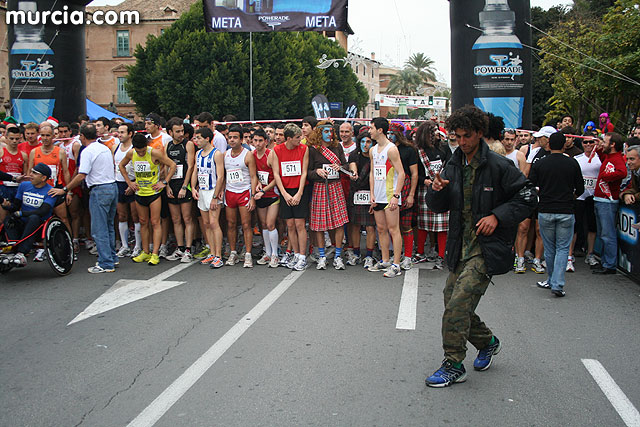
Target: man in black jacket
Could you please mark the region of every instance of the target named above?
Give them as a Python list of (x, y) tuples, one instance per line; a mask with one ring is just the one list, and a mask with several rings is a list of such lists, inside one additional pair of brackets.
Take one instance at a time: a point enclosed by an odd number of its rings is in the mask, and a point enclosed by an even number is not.
[(455, 133), (460, 149), (455, 152), (441, 174), (437, 174), (432, 186), (427, 193), (427, 205), (435, 212), (450, 211), (450, 226), (446, 245), (445, 260), (450, 272), (444, 291), (445, 309), (442, 322), (442, 333), (445, 358), (441, 367), (431, 376), (426, 379), (426, 385), (433, 387), (443, 387), (466, 380), (466, 372), (462, 363), (465, 357), (467, 340), (479, 350), (473, 369), (482, 371), (491, 367), (492, 357), (500, 351), (501, 343), (474, 312), (493, 275), (507, 273), (512, 269), (514, 255), (513, 247), (518, 225), (522, 220), (530, 216), (537, 202), (535, 189), (510, 160), (490, 150), (483, 137), (488, 132), (488, 116), (475, 106), (465, 106), (452, 114), (446, 121), (447, 129)]

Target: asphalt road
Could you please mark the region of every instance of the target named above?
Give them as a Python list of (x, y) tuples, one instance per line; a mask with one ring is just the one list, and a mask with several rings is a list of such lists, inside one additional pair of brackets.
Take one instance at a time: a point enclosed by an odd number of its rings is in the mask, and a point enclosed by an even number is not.
[[(495, 277), (477, 312), (504, 344), (490, 371), (476, 373), (471, 367), (477, 351), (471, 346), (466, 361), (468, 382), (443, 389), (425, 388), (424, 381), (442, 362), (440, 328), (445, 272), (421, 268), (417, 285), (417, 304), (400, 305), (404, 287), (409, 298), (413, 274), (391, 279), (352, 266), (343, 272), (310, 270), (296, 275), (285, 269), (226, 267), (216, 271), (194, 264), (166, 278), (157, 275), (180, 264), (163, 262), (158, 266), (136, 265), (126, 259), (114, 274), (89, 275), (85, 269), (95, 260), (84, 253), (70, 277), (56, 278), (46, 263), (33, 264), (0, 277), (0, 426), (124, 426), (129, 425), (186, 426), (522, 426), (618, 426), (640, 426), (636, 408), (640, 407), (640, 341), (640, 286), (621, 276), (593, 277), (579, 257), (578, 272), (567, 275), (566, 297), (559, 299), (534, 284), (545, 277), (531, 272)], [(160, 288), (171, 281), (166, 290), (69, 324), (82, 312), (91, 314), (99, 297), (101, 306)], [(614, 383), (610, 402), (582, 360), (597, 360)], [(415, 310), (415, 329), (397, 330), (398, 316), (408, 317)]]

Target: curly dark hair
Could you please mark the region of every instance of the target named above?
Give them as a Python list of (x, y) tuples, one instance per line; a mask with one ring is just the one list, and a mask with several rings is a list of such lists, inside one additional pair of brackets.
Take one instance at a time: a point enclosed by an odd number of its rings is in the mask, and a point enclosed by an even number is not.
[(446, 128), (451, 131), (459, 129), (481, 132), (483, 136), (488, 134), (489, 126), (489, 119), (486, 113), (475, 106), (471, 105), (465, 105), (452, 113), (446, 120)]
[(417, 128), (416, 133), (416, 146), (424, 150), (428, 148), (434, 148), (436, 144), (435, 139), (435, 133), (438, 129), (436, 123), (430, 120), (425, 122), (424, 122)]

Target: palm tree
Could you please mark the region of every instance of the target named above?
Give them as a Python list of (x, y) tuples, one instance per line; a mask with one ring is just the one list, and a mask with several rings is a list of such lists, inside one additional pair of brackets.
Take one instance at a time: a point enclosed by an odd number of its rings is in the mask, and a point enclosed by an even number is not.
[(414, 95), (422, 82), (422, 76), (414, 70), (409, 68), (405, 68), (397, 73), (398, 74), (392, 76), (387, 89), (387, 93), (391, 94), (406, 95)]
[(419, 74), (424, 82), (432, 81), (436, 81), (435, 69), (433, 69), (434, 61), (427, 56), (422, 53), (414, 53), (405, 63), (405, 67), (413, 70)]

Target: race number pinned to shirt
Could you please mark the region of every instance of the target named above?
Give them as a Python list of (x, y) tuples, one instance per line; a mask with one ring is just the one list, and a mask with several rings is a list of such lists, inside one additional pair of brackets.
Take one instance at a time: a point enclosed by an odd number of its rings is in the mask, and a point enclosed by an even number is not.
[(337, 179), (339, 176), (339, 174), (337, 170), (334, 170), (330, 164), (323, 164), (323, 171), (324, 169), (327, 173), (327, 179)]
[(28, 192), (24, 192), (22, 200), (24, 205), (34, 208), (38, 208), (41, 207), (44, 201), (44, 195), (36, 193)]
[(209, 181), (210, 183), (210, 175), (206, 173), (198, 173), (198, 178), (199, 188), (205, 190), (209, 190), (210, 188)]
[(597, 179), (597, 177), (590, 177), (584, 176), (583, 178), (585, 191), (586, 190), (595, 190)]
[(242, 183), (244, 179), (243, 177), (243, 173), (241, 169), (231, 169), (227, 170), (227, 183), (231, 184), (235, 184)]
[(151, 167), (149, 162), (147, 161), (135, 161), (134, 164), (134, 172), (137, 173), (150, 173), (151, 171)]
[(49, 165), (51, 172), (50, 180), (51, 178), (51, 180), (54, 184), (57, 183), (58, 169), (57, 165)]
[(429, 167), (430, 171), (435, 178), (436, 173), (440, 173), (443, 167), (443, 163), (442, 160), (435, 160), (429, 162)]
[(354, 204), (357, 205), (370, 205), (371, 203), (371, 195), (370, 191), (366, 190), (362, 190), (354, 193)]
[(386, 167), (384, 166), (375, 166), (373, 170), (374, 176), (374, 180), (379, 181), (384, 181), (386, 178)]
[(173, 176), (172, 175), (172, 179), (183, 179), (184, 177), (184, 165), (180, 164), (176, 165), (176, 170)]
[(282, 176), (285, 177), (297, 176), (301, 176), (301, 172), (302, 170), (301, 165), (301, 161), (298, 160), (296, 161), (281, 162), (282, 170)]
[(269, 181), (269, 172), (265, 171), (258, 171), (258, 178), (260, 183), (264, 186), (268, 185)]

